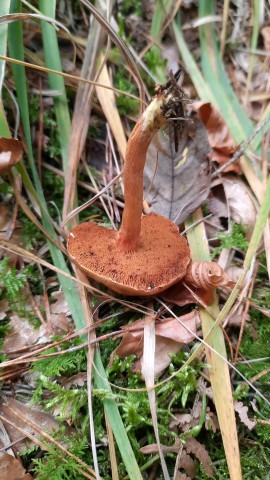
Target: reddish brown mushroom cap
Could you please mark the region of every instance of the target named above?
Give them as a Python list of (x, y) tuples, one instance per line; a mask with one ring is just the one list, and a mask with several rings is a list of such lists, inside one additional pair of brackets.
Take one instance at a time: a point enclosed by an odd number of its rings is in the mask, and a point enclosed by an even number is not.
[(137, 250), (129, 253), (121, 251), (117, 246), (119, 232), (102, 227), (91, 222), (78, 225), (70, 232), (68, 240), (68, 252), (73, 261), (89, 276), (113, 290), (121, 294), (130, 295), (142, 295), (146, 296), (157, 294), (180, 280), (185, 274), (190, 258), (190, 251), (186, 241), (179, 233), (177, 226), (169, 220), (159, 215), (151, 214), (142, 217), (140, 242)]

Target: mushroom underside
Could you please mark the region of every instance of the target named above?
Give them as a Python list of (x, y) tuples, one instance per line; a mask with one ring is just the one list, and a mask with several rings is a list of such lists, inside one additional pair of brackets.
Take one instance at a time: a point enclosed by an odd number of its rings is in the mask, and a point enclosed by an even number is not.
[(117, 245), (118, 232), (95, 224), (91, 222), (79, 225), (70, 232), (68, 243), (68, 252), (72, 259), (87, 275), (118, 293), (128, 295), (153, 295), (161, 292), (184, 277), (190, 258), (190, 252), (186, 240), (180, 236), (177, 226), (169, 220), (156, 214), (150, 214), (142, 218), (140, 243), (138, 249), (132, 252), (122, 252)]

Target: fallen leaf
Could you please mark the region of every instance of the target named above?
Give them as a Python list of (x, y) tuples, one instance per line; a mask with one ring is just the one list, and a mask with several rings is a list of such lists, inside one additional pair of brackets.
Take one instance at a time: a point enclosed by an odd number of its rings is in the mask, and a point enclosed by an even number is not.
[[(220, 180), (218, 180), (214, 183), (215, 189), (211, 189), (211, 194), (209, 197), (208, 205), (211, 212), (220, 216), (221, 217), (230, 218), (234, 223), (241, 224), (247, 229), (251, 229), (255, 224), (257, 215), (257, 211), (253, 197), (246, 184), (238, 177), (231, 175), (222, 177), (222, 184)], [(221, 205), (222, 189), (226, 195), (223, 198), (223, 206)]]
[(198, 298), (203, 304), (210, 305), (212, 300), (213, 290), (208, 290), (200, 289), (196, 287), (192, 287), (192, 292), (184, 286), (182, 280), (180, 282), (170, 287), (160, 294), (161, 298), (167, 302), (172, 303), (179, 306), (185, 306), (183, 305), (198, 303)]
[(176, 480), (194, 480), (186, 475), (186, 474), (178, 472), (177, 477), (176, 475)]
[[(163, 453), (178, 453), (181, 446), (181, 442), (179, 438), (177, 438), (174, 443), (174, 444), (170, 446), (162, 445), (161, 446)], [(152, 444), (150, 444), (140, 448), (140, 451), (144, 454), (154, 454), (158, 453), (158, 447), (156, 443)]]
[(187, 453), (186, 449), (183, 449), (182, 453), (181, 454), (180, 463), (179, 467), (185, 470), (189, 478), (194, 479), (196, 474), (196, 468), (195, 463), (191, 456)]
[(231, 287), (235, 285), (234, 284), (219, 264), (216, 262), (198, 261), (200, 262), (192, 262), (188, 265), (186, 273), (183, 279), (187, 284), (192, 285), (201, 289), (208, 290), (214, 288), (225, 286)]
[[(162, 374), (166, 368), (170, 365), (171, 361), (171, 354), (177, 354), (181, 348), (182, 344), (176, 341), (169, 339), (157, 336), (156, 339), (155, 351), (154, 372), (154, 376), (158, 377), (158, 376)], [(142, 371), (143, 357), (143, 353), (138, 359), (138, 360), (135, 364), (133, 371)]]
[(188, 216), (194, 211), (204, 202), (208, 195), (210, 186), (209, 163), (207, 156), (209, 150), (209, 146), (204, 128), (202, 124), (198, 122), (195, 127), (195, 135), (192, 140), (186, 134), (180, 142), (178, 154), (174, 151), (174, 147), (169, 137), (164, 135), (164, 131), (159, 133), (151, 144), (148, 150), (147, 159), (144, 171), (144, 182), (146, 199), (151, 205), (150, 211), (164, 216), (179, 224), (183, 223)]
[[(186, 414), (174, 414), (174, 418), (170, 423), (170, 428), (172, 429), (179, 426), (180, 428), (188, 426), (188, 429), (190, 429), (191, 421), (192, 423), (193, 418), (190, 414), (184, 413)], [(184, 431), (186, 431), (185, 429)]]
[(209, 407), (207, 407), (206, 411), (205, 426), (206, 430), (212, 430), (214, 434), (217, 430), (219, 430), (219, 423), (216, 415), (212, 412), (211, 411)]
[[(1, 415), (15, 424), (19, 427), (35, 435), (37, 435), (30, 426), (28, 426), (17, 417), (13, 413), (8, 407), (10, 407), (22, 416), (37, 425), (48, 433), (59, 430), (59, 424), (53, 415), (30, 407), (12, 398), (7, 400), (0, 399), (0, 407)], [(34, 444), (31, 440), (27, 439), (18, 442), (22, 437), (22, 433), (16, 428), (3, 421), (5, 427), (8, 433), (11, 442), (16, 442), (16, 449), (20, 452), (34, 446)]]
[(256, 425), (256, 421), (250, 420), (248, 417), (248, 407), (246, 406), (241, 402), (235, 401), (234, 404), (234, 408), (236, 412), (237, 412), (239, 416), (241, 421), (246, 425), (249, 430), (252, 430)]
[(168, 318), (164, 320), (157, 323), (156, 328), (156, 335), (159, 336), (171, 339), (180, 343), (187, 343), (191, 342), (194, 338), (194, 334), (196, 333), (197, 327), (200, 323), (200, 319), (199, 314), (197, 310), (193, 310), (193, 311), (185, 315), (183, 315), (177, 318)]
[(261, 34), (263, 38), (264, 43), (264, 47), (266, 51), (269, 51), (270, 49), (270, 26), (266, 26), (261, 29)]
[[(203, 122), (206, 128), (208, 138), (212, 151), (209, 155), (210, 160), (218, 162), (221, 166), (228, 161), (236, 151), (236, 146), (225, 121), (216, 108), (209, 103), (199, 102), (194, 102), (192, 105), (192, 109), (196, 111), (199, 119)], [(236, 162), (226, 168), (224, 172), (233, 171), (237, 173), (242, 173), (241, 168), (238, 162)]]
[[(199, 313), (195, 310), (187, 314), (177, 318), (170, 318), (156, 322), (156, 336), (155, 359), (155, 375), (159, 376), (171, 362), (171, 354), (177, 353), (180, 349), (183, 343), (188, 343), (193, 340), (196, 332), (197, 326), (200, 322)], [(122, 327), (124, 331), (120, 345), (116, 349), (111, 356), (110, 363), (112, 363), (114, 356), (117, 355), (122, 358), (135, 353), (138, 359), (134, 368), (135, 371), (141, 371), (141, 367), (143, 359), (143, 338), (144, 320), (140, 319), (132, 324)]]
[(48, 336), (45, 328), (42, 324), (40, 327), (36, 328), (25, 318), (15, 314), (10, 317), (10, 324), (9, 322), (10, 329), (4, 340), (3, 352), (13, 357), (20, 354), (20, 351), (28, 347), (32, 347), (33, 345), (45, 343), (48, 341)]
[(87, 373), (85, 372), (80, 372), (66, 379), (62, 379), (61, 383), (66, 389), (70, 389), (71, 386), (84, 386), (87, 380)]
[(26, 471), (21, 462), (16, 458), (11, 455), (8, 454), (3, 452), (0, 452), (0, 476), (1, 480), (30, 480), (33, 478), (30, 474), (26, 474), (25, 471)]
[(23, 153), (23, 147), (21, 142), (15, 139), (1, 137), (0, 140), (0, 175), (2, 175), (10, 170), (10, 168), (19, 162), (22, 157)]
[(212, 464), (211, 459), (204, 445), (203, 445), (197, 440), (193, 437), (188, 437), (186, 441), (186, 447), (187, 453), (193, 453), (196, 457), (202, 464), (204, 467), (205, 471), (209, 476), (213, 476), (214, 472), (214, 470)]
[(2, 320), (6, 317), (6, 313), (8, 309), (9, 305), (8, 301), (6, 300), (8, 299), (4, 299), (0, 301), (0, 320)]

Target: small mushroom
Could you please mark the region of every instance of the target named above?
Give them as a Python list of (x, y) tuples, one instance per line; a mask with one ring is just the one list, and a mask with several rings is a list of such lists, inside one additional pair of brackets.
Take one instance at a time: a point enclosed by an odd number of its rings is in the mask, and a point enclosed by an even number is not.
[(0, 175), (7, 173), (11, 170), (11, 167), (15, 165), (19, 162), (22, 157), (23, 153), (23, 148), (22, 144), (19, 140), (10, 138), (0, 137)]
[(142, 115), (131, 134), (127, 145), (124, 172), (124, 188), (125, 204), (121, 227), (119, 232), (100, 226), (92, 222), (84, 223), (73, 228), (69, 234), (67, 247), (70, 257), (87, 275), (120, 294), (149, 296), (163, 291), (183, 278), (190, 260), (190, 250), (184, 237), (180, 236), (177, 226), (169, 220), (159, 215), (153, 214), (142, 216), (143, 192), (143, 172), (148, 148), (153, 137), (160, 128), (166, 125), (171, 115), (174, 119), (178, 101), (182, 109), (183, 95), (177, 95), (176, 85), (169, 82), (156, 90), (157, 94)]

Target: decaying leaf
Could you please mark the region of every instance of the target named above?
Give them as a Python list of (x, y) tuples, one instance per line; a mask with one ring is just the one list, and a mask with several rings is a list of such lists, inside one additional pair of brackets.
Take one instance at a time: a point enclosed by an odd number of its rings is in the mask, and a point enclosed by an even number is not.
[(10, 170), (10, 168), (18, 163), (22, 157), (23, 153), (23, 147), (21, 142), (15, 139), (1, 137), (0, 140), (0, 175), (2, 175)]
[(184, 305), (197, 303), (199, 300), (208, 305), (212, 302), (212, 291), (207, 291), (194, 287), (192, 291), (188, 289), (184, 286), (182, 281), (165, 290), (160, 296), (167, 302), (180, 306), (184, 306)]
[(87, 373), (85, 372), (80, 372), (68, 378), (62, 380), (61, 383), (65, 388), (66, 389), (70, 389), (71, 386), (81, 386), (81, 387), (86, 383), (87, 379)]
[(234, 408), (236, 412), (237, 412), (239, 416), (241, 421), (246, 425), (249, 430), (252, 430), (256, 425), (256, 421), (253, 421), (248, 418), (248, 407), (243, 404), (243, 402), (235, 401), (234, 404)]
[(227, 175), (222, 178), (222, 183), (218, 179), (213, 185), (208, 202), (209, 208), (212, 213), (220, 217), (230, 218), (234, 223), (241, 224), (248, 229), (253, 227), (256, 220), (257, 212), (254, 200), (252, 195), (246, 184), (238, 177), (231, 175)]
[(208, 153), (209, 147), (205, 130), (202, 124), (198, 122), (195, 126), (195, 134), (193, 139), (189, 138), (186, 134), (180, 142), (178, 154), (174, 150), (174, 145), (170, 138), (163, 133), (165, 132), (160, 132), (150, 146), (148, 150), (146, 165), (144, 171), (144, 180), (146, 199), (151, 205), (151, 211), (162, 215), (174, 221), (178, 224), (183, 223), (187, 217), (201, 205), (208, 196), (210, 184)]
[(264, 46), (264, 47), (266, 51), (270, 51), (270, 27), (269, 25), (264, 27), (261, 30), (261, 34), (263, 38)]
[[(216, 108), (209, 103), (199, 102), (194, 102), (192, 105), (192, 109), (196, 111), (199, 118), (204, 124), (206, 128), (208, 138), (212, 151), (209, 155), (210, 160), (218, 162), (221, 166), (228, 161), (236, 151), (236, 146), (225, 121)], [(241, 166), (236, 162), (229, 166), (225, 170), (225, 172), (232, 171), (237, 173), (241, 173)]]
[(25, 474), (25, 469), (20, 461), (16, 458), (15, 457), (4, 452), (0, 452), (0, 476), (1, 480), (31, 480), (33, 477), (29, 474)]
[(14, 356), (19, 355), (21, 350), (27, 347), (31, 347), (36, 344), (40, 344), (44, 343), (48, 341), (48, 338), (45, 327), (42, 325), (36, 329), (27, 319), (15, 314), (10, 317), (10, 330), (7, 336), (5, 337), (3, 350), (6, 354)]
[(181, 454), (180, 463), (180, 468), (185, 470), (187, 474), (190, 479), (195, 479), (196, 469), (195, 463), (191, 456), (187, 453), (186, 449), (183, 449)]
[(185, 282), (201, 289), (206, 290), (223, 286), (232, 287), (234, 284), (227, 275), (219, 264), (215, 262), (205, 262), (201, 261), (199, 262), (192, 262), (188, 265), (186, 274), (184, 278)]
[(170, 428), (173, 429), (176, 427), (180, 427), (180, 429), (184, 432), (190, 429), (192, 424), (193, 419), (192, 415), (187, 413), (181, 414), (176, 413), (175, 415), (174, 413), (174, 418), (170, 423)]
[(197, 440), (193, 437), (188, 437), (186, 441), (186, 447), (187, 453), (193, 453), (196, 457), (202, 464), (203, 465), (206, 472), (208, 476), (213, 476), (214, 472), (214, 470), (212, 464), (211, 459), (204, 445), (202, 444)]
[[(170, 318), (160, 321), (156, 321), (156, 337), (155, 360), (155, 375), (159, 375), (171, 363), (171, 353), (177, 353), (183, 343), (188, 343), (194, 339), (194, 335), (196, 331), (197, 326), (200, 322), (199, 313), (195, 310), (188, 314), (178, 318), (180, 319)], [(132, 324), (121, 327), (124, 331), (122, 341), (115, 351), (113, 353), (111, 357), (111, 363), (115, 355), (117, 355), (121, 358), (132, 354), (136, 354), (138, 360), (135, 366), (135, 370), (141, 370), (141, 366), (143, 358), (143, 336), (144, 320), (140, 319)]]
[[(214, 289), (218, 287), (225, 286), (232, 287), (234, 284), (217, 262), (192, 262), (188, 267), (185, 277), (181, 281), (164, 291), (160, 296), (166, 301), (181, 306), (188, 304), (196, 303), (201, 301), (202, 303), (207, 305), (211, 304)], [(185, 284), (189, 285), (191, 289), (186, 288)]]
[(6, 300), (8, 299), (4, 299), (0, 301), (0, 320), (2, 320), (6, 317), (6, 313), (8, 309), (9, 305), (8, 301)]
[[(8, 420), (27, 431), (35, 435), (32, 428), (19, 420), (8, 407), (10, 407), (22, 416), (37, 425), (48, 433), (59, 429), (59, 424), (53, 415), (31, 408), (24, 404), (10, 397), (7, 401), (0, 399), (0, 409), (1, 415), (5, 417)], [(17, 441), (22, 438), (22, 433), (12, 426), (7, 423), (3, 422), (9, 436), (11, 442), (16, 442), (16, 449), (21, 452), (26, 450), (26, 449), (34, 446), (34, 443), (30, 440)]]
[[(174, 443), (174, 444), (170, 446), (162, 445), (161, 446), (163, 453), (178, 453), (181, 446), (181, 442), (179, 438), (177, 438)], [(154, 454), (158, 453), (158, 447), (156, 443), (152, 444), (150, 444), (143, 447), (139, 450), (144, 454)]]

